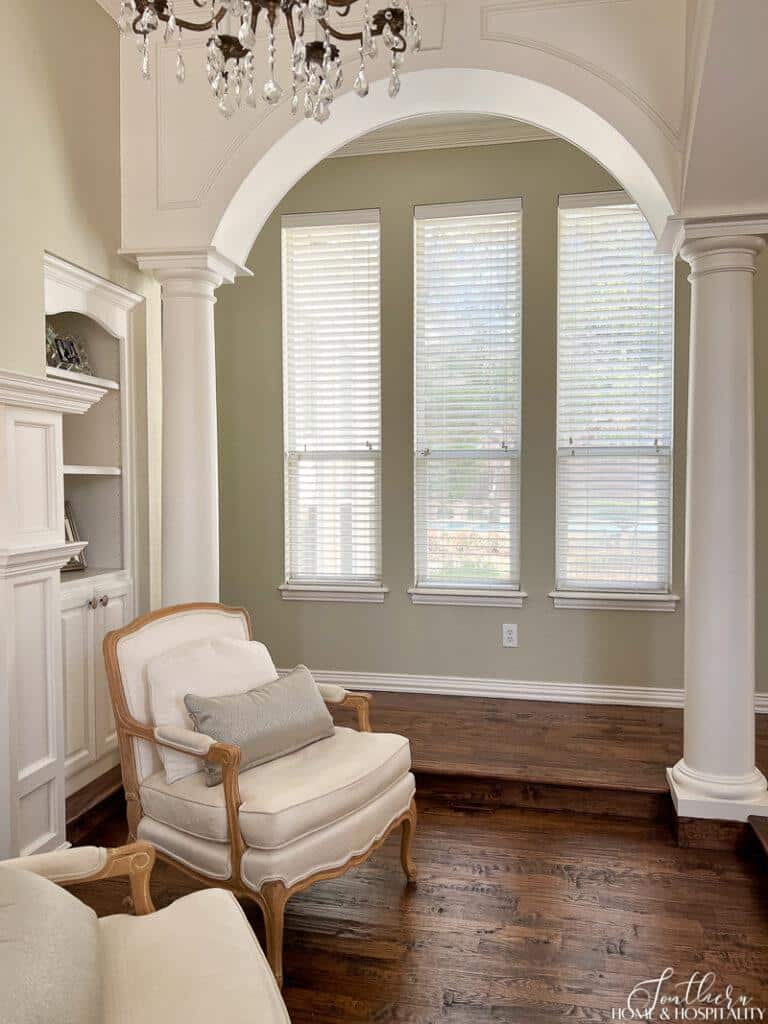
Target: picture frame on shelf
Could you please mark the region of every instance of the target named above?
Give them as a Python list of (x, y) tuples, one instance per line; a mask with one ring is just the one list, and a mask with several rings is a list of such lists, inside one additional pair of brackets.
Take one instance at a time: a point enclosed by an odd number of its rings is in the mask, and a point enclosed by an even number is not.
[[(79, 542), (81, 539), (77, 527), (72, 507), (70, 501), (66, 500), (64, 513), (65, 535), (65, 539), (67, 543)], [(72, 557), (65, 565), (61, 571), (67, 572), (80, 571), (87, 569), (87, 561), (84, 548), (80, 553)]]
[(48, 325), (46, 329), (46, 362), (49, 367), (58, 368), (94, 376), (85, 345), (81, 340), (73, 336), (62, 336), (52, 326)]

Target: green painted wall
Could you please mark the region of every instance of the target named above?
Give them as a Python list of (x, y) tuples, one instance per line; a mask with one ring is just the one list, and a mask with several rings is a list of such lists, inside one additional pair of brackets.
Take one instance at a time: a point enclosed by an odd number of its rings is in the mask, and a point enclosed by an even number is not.
[[(291, 191), (261, 232), (248, 262), (255, 275), (219, 292), (216, 320), (220, 431), (222, 599), (251, 609), (256, 636), (266, 642), (281, 667), (304, 662), (317, 669), (491, 677), (524, 680), (682, 686), (682, 613), (588, 612), (554, 609), (548, 595), (554, 579), (556, 296), (557, 195), (615, 188), (612, 178), (589, 158), (564, 142), (554, 141), (342, 159), (321, 163)], [(498, 198), (522, 195), (524, 216), (523, 443), (522, 482), (522, 586), (530, 595), (523, 609), (413, 607), (405, 590), (412, 584), (412, 207), (419, 204)], [(384, 583), (391, 589), (384, 605), (284, 603), (276, 589), (283, 580), (280, 215), (377, 207), (381, 210), (382, 280), (383, 528)], [(674, 587), (682, 587), (684, 528), (684, 466), (689, 290), (683, 265), (678, 268)], [(505, 620), (520, 623), (520, 648), (504, 650), (499, 629)], [(759, 419), (762, 452), (768, 452), (768, 416)], [(762, 359), (761, 374), (768, 380), (768, 362)], [(768, 321), (768, 295), (760, 298)]]

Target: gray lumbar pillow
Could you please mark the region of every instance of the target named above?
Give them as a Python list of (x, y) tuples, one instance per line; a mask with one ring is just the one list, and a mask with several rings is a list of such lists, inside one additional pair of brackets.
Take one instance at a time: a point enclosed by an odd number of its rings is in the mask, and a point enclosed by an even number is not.
[[(302, 664), (286, 676), (243, 693), (228, 696), (206, 697), (187, 694), (183, 700), (197, 731), (211, 737), (216, 741), (240, 746), (241, 750), (240, 771), (277, 759), (334, 734), (334, 723), (310, 671)], [(213, 786), (223, 781), (220, 766), (205, 761), (206, 785)]]

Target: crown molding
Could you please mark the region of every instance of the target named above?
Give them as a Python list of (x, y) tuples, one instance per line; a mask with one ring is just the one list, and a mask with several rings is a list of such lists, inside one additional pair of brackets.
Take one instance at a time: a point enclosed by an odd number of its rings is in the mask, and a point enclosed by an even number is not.
[(54, 282), (76, 291), (79, 298), (91, 297), (101, 300), (122, 311), (128, 312), (144, 300), (144, 297), (46, 251), (43, 258), (44, 273), (46, 282)]
[(476, 124), (457, 124), (443, 123), (435, 116), (433, 126), (419, 124), (408, 128), (408, 121), (401, 122), (395, 129), (388, 127), (368, 134), (348, 144), (332, 155), (331, 159), (437, 149), (447, 149), (553, 140), (557, 137), (539, 128), (503, 118), (478, 118)]
[(106, 389), (93, 385), (44, 377), (37, 377), (0, 370), (0, 404), (56, 412), (81, 414), (86, 412), (107, 393)]
[(75, 542), (65, 543), (61, 542), (52, 545), (0, 550), (0, 578), (8, 578), (14, 576), (24, 575), (30, 572), (45, 572), (60, 569), (72, 558), (80, 554), (87, 547), (87, 542)]

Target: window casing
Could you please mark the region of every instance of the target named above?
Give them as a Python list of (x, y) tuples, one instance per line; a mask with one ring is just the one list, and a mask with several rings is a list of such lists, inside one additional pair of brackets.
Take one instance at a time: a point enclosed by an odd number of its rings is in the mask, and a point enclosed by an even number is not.
[(554, 597), (571, 593), (620, 594), (641, 602), (643, 595), (669, 594), (671, 583), (674, 354), (674, 266), (671, 256), (656, 253), (656, 240), (639, 208), (623, 193), (560, 197), (559, 218), (556, 591)]
[(343, 591), (353, 600), (355, 591), (378, 587), (381, 580), (381, 426), (380, 403), (380, 235), (378, 210), (282, 218), (285, 538), (286, 585), (283, 596), (295, 599), (295, 592), (306, 586), (310, 599), (323, 599), (324, 592)]
[(414, 601), (430, 603), (430, 592), (443, 592), (435, 603), (505, 603), (487, 596), (491, 593), (524, 596), (520, 594), (520, 437), (521, 390), (522, 212), (520, 199), (419, 208), (415, 209), (414, 446), (415, 508), (415, 574)]

